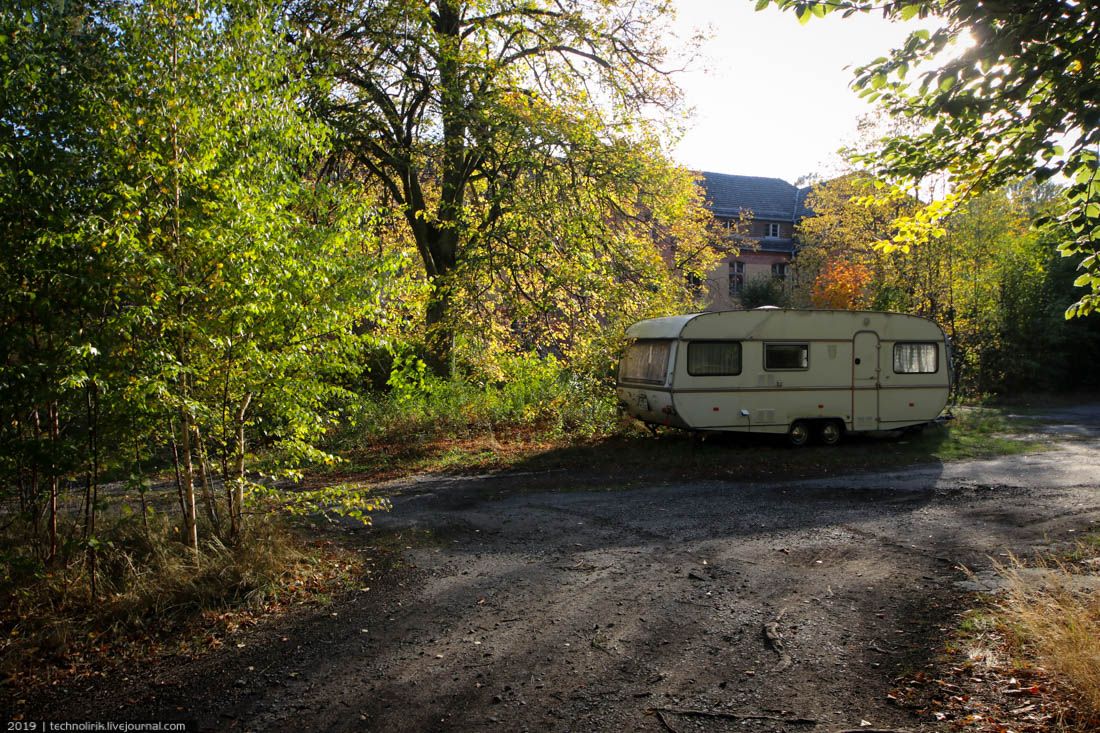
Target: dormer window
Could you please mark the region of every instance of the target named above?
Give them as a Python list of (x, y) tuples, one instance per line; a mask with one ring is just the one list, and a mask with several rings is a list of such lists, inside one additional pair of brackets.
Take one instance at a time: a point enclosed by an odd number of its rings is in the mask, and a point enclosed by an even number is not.
[(766, 223), (765, 226), (765, 236), (778, 238), (780, 235), (780, 227), (779, 223)]

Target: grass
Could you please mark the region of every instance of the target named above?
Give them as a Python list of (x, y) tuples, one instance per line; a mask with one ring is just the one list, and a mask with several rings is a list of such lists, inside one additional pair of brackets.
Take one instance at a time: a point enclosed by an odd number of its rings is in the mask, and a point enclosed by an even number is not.
[(995, 567), (1001, 581), (1001, 590), (979, 596), (977, 606), (964, 612), (955, 630), (947, 642), (937, 676), (923, 678), (914, 687), (924, 699), (918, 706), (935, 714), (938, 721), (952, 721), (954, 727), (981, 733), (1046, 733), (1050, 731), (1077, 733), (1100, 730), (1100, 534), (1091, 534), (1065, 551), (1041, 554), (1028, 561), (1011, 555)]
[[(223, 544), (208, 534), (198, 557), (180, 543), (172, 525), (162, 517), (153, 517), (148, 530), (132, 517), (101, 529), (96, 565), (97, 593), (90, 595), (88, 558), (82, 551), (51, 567), (27, 561), (6, 563), (7, 572), (0, 587), (0, 670), (8, 684), (22, 688), (62, 677), (100, 672), (103, 665), (125, 660), (134, 661), (168, 651), (183, 651), (205, 645), (219, 646), (221, 638), (262, 615), (297, 601), (315, 601), (348, 585), (362, 575), (361, 558), (328, 542), (305, 541), (284, 522), (259, 517), (246, 524), (245, 534), (233, 545)], [(4, 559), (11, 559), (19, 549), (8, 543)]]
[(1008, 416), (1007, 410), (985, 406), (956, 407), (957, 418), (949, 427), (933, 426), (920, 435), (885, 441), (872, 436), (851, 436), (835, 449), (812, 447), (797, 452), (786, 449), (782, 436), (710, 435), (700, 439), (670, 430), (657, 441), (636, 422), (617, 415), (614, 385), (609, 371), (576, 372), (550, 357), (528, 355), (502, 358), (497, 381), (461, 375), (447, 381), (431, 375), (416, 361), (403, 360), (392, 372), (387, 390), (361, 394), (350, 406), (351, 420), (332, 436), (330, 449), (346, 460), (332, 469), (318, 468), (320, 480), (326, 471), (337, 477), (351, 475), (363, 480), (381, 480), (422, 473), (472, 473), (513, 468), (524, 470), (563, 468), (599, 472), (613, 455), (616, 467), (646, 466), (654, 474), (765, 478), (800, 477), (819, 471), (858, 471), (929, 462), (1018, 454), (1043, 449), (1046, 440), (1025, 427), (1031, 420)]
[(1007, 582), (1006, 592), (996, 605), (997, 612), (1006, 629), (1008, 638), (1017, 654), (1030, 664), (1048, 671), (1072, 702), (1082, 723), (1091, 731), (1100, 725), (1100, 583), (1084, 583), (1082, 579), (1098, 580), (1096, 572), (1100, 567), (1100, 535), (1078, 545), (1067, 557), (1041, 556), (1027, 565), (1017, 558), (998, 570)]
[[(362, 405), (360, 426), (336, 437), (344, 463), (312, 471), (304, 487), (327, 487), (349, 478), (365, 484), (421, 473), (479, 473), (507, 469), (528, 472), (522, 490), (577, 488), (617, 490), (664, 481), (707, 479), (749, 481), (770, 481), (895, 468), (914, 464), (1042, 450), (1045, 443), (1002, 411), (989, 408), (962, 408), (954, 422), (901, 436), (849, 436), (839, 445), (788, 449), (782, 436), (723, 434), (700, 436), (670, 430), (655, 437), (632, 420), (615, 417), (609, 391), (577, 384), (563, 386), (559, 373), (548, 373), (524, 387), (463, 385), (434, 386), (428, 392), (372, 398)], [(35, 675), (35, 663), (46, 658), (57, 673), (90, 665), (93, 660), (193, 637), (197, 626), (216, 618), (222, 627), (289, 602), (324, 599), (359, 573), (354, 552), (308, 542), (279, 521), (255, 521), (243, 541), (231, 546), (219, 543), (211, 532), (197, 560), (179, 543), (175, 527), (163, 516), (154, 517), (147, 529), (138, 516), (129, 516), (100, 531), (96, 598), (89, 595), (85, 552), (71, 547), (68, 562), (46, 569), (21, 546), (16, 532), (0, 539), (4, 575), (0, 582), (0, 672), (17, 679)], [(409, 536), (395, 542), (430, 543), (434, 538)], [(600, 394), (594, 403), (585, 395)]]
[(951, 424), (948, 436), (932, 451), (933, 457), (942, 460), (953, 460), (990, 457), (1001, 455), (1015, 455), (1041, 450), (1049, 446), (1049, 441), (1034, 435), (1033, 422), (1008, 419), (1005, 408), (971, 407), (964, 406), (954, 410), (956, 418)]
[(1020, 392), (986, 397), (976, 401), (996, 408), (1011, 408), (1015, 411), (1026, 411), (1041, 412), (1048, 409), (1074, 407), (1083, 404), (1100, 402), (1100, 393), (1086, 392), (1036, 393)]
[(690, 478), (776, 480), (888, 469), (908, 465), (1033, 452), (1049, 447), (1049, 440), (994, 408), (959, 408), (954, 421), (929, 426), (918, 434), (850, 435), (835, 447), (812, 445), (799, 449), (788, 448), (783, 436), (722, 433), (700, 436), (676, 430), (662, 431), (656, 438), (634, 421), (621, 417), (601, 432), (572, 434), (536, 423), (500, 424), (491, 429), (467, 423), (457, 434), (421, 433), (412, 439), (382, 430), (363, 445), (342, 451), (346, 462), (320, 470), (310, 481), (331, 481), (349, 477), (374, 482), (425, 473), (466, 474), (505, 470), (538, 471), (568, 470), (589, 485), (603, 476), (629, 487), (633, 482)]

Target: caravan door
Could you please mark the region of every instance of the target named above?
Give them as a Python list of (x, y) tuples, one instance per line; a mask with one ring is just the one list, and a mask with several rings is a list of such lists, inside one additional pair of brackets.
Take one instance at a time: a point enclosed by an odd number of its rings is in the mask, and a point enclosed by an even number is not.
[(877, 333), (869, 331), (856, 332), (853, 338), (852, 391), (852, 430), (877, 430), (879, 418), (879, 341)]

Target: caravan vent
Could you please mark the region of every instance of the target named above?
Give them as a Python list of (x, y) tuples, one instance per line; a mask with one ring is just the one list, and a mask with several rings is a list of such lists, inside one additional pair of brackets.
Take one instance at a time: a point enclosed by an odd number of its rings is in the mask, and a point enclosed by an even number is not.
[(762, 409), (757, 411), (755, 416), (758, 423), (769, 424), (775, 421), (775, 409)]

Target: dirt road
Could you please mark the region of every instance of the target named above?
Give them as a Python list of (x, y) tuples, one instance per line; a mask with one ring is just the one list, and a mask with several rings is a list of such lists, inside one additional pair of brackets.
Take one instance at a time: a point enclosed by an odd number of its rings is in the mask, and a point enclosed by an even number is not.
[[(1051, 452), (990, 460), (931, 465), (895, 472), (791, 482), (683, 482), (632, 488), (592, 488), (568, 472), (455, 479), (423, 479), (394, 485), (394, 510), (377, 521), (378, 529), (411, 539), (391, 582), (243, 638), (244, 644), (187, 664), (170, 663), (91, 687), (66, 691), (44, 718), (94, 712), (101, 718), (188, 718), (218, 730), (832, 731), (861, 727), (936, 730), (936, 720), (898, 705), (889, 696), (900, 676), (929, 668), (956, 623), (963, 566), (980, 570), (1008, 547), (1018, 552), (1070, 539), (1100, 523), (1100, 425), (1096, 410), (1051, 416), (1050, 425), (1063, 442)], [(624, 476), (645, 476), (641, 466), (621, 466)], [(857, 441), (835, 450), (874, 449)]]

